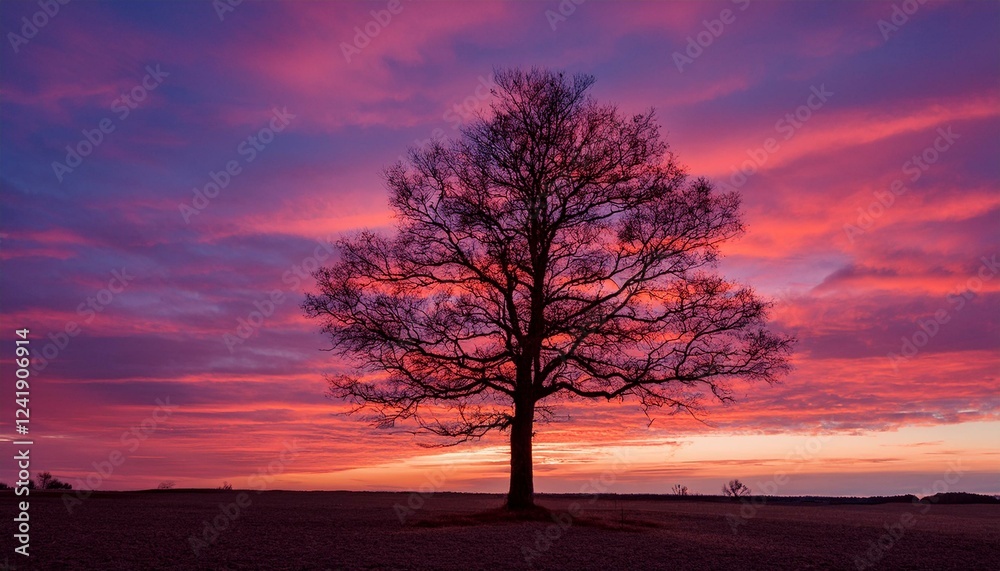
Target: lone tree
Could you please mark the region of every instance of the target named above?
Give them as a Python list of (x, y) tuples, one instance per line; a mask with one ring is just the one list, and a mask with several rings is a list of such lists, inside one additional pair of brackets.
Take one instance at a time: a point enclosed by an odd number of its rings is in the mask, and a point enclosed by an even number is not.
[(751, 495), (751, 491), (749, 487), (738, 479), (734, 479), (723, 485), (722, 490), (725, 497), (737, 499), (738, 498), (747, 497)]
[(462, 127), (460, 140), (410, 149), (407, 161), (384, 171), (397, 226), (392, 236), (364, 230), (339, 240), (340, 260), (314, 273), (320, 291), (303, 302), (307, 316), (320, 319), (334, 351), (354, 373), (330, 376), (330, 394), (371, 412), (376, 427), (394, 427), (398, 421), (457, 442), (481, 437), (491, 430), (509, 431), (511, 456), (508, 510), (533, 507), (532, 442), (535, 421), (550, 420), (555, 399), (573, 397), (637, 402), (647, 414), (651, 408), (698, 413), (704, 395), (731, 402), (730, 379), (773, 381), (786, 370), (792, 340), (765, 330), (767, 303), (748, 288), (713, 274), (720, 244), (742, 233), (736, 193), (716, 193), (706, 179), (689, 180), (660, 137), (653, 111), (629, 117), (587, 95), (594, 78), (534, 69), (497, 71), (491, 110)]

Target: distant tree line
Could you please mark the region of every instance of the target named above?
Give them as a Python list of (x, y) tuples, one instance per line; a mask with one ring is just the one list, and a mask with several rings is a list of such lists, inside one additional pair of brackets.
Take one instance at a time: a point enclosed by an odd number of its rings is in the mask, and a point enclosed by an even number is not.
[[(49, 472), (41, 472), (36, 476), (36, 480), (29, 480), (26, 487), (30, 489), (59, 490), (71, 490), (73, 485), (61, 481), (56, 478)], [(11, 486), (4, 482), (0, 482), (0, 490), (4, 490), (11, 489)]]

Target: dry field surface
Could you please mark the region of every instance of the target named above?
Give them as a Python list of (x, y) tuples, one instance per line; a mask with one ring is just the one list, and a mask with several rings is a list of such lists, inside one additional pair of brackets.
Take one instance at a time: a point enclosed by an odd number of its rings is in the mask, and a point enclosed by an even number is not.
[[(30, 498), (30, 559), (13, 554), (12, 520), (16, 513), (15, 496), (8, 491), (0, 493), (4, 526), (0, 567), (14, 569), (172, 570), (439, 569), (459, 571), (513, 569), (705, 569), (861, 569), (910, 569), (951, 570), (1000, 569), (1000, 506), (887, 504), (868, 506), (766, 504), (753, 509), (737, 504), (704, 501), (592, 500), (587, 497), (541, 496), (538, 502), (551, 510), (541, 521), (513, 521), (493, 511), (503, 501), (500, 496), (441, 493), (426, 499), (420, 509), (411, 512), (405, 505), (420, 505), (417, 496), (398, 493), (306, 492), (248, 492), (240, 499), (238, 491), (172, 491), (160, 493), (96, 493), (68, 514), (60, 495), (35, 493)], [(238, 498), (244, 505), (234, 510)]]

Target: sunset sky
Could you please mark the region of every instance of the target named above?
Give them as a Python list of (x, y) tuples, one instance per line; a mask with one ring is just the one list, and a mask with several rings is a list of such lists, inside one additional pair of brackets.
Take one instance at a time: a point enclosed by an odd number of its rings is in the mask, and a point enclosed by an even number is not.
[[(742, 192), (748, 233), (726, 247), (719, 271), (774, 299), (773, 328), (798, 336), (793, 372), (780, 385), (740, 386), (736, 405), (709, 407), (706, 423), (658, 414), (651, 424), (634, 403), (568, 401), (557, 410), (569, 420), (536, 427), (535, 488), (542, 492), (577, 492), (591, 479), (612, 474), (611, 492), (667, 492), (675, 482), (708, 494), (736, 476), (757, 492), (778, 481), (774, 494), (927, 494), (952, 469), (962, 473), (949, 490), (1000, 493), (1000, 59), (1000, 4), (685, 2), (515, 2), (250, 3), (208, 2), (70, 3), (42, 19), (38, 2), (2, 2), (0, 71), (0, 340), (0, 440), (12, 440), (14, 328), (30, 328), (35, 361), (31, 391), (32, 464), (78, 486), (117, 450), (125, 459), (98, 487), (108, 490), (151, 488), (168, 479), (179, 487), (252, 486), (251, 476), (278, 467), (270, 489), (412, 490), (433, 480), (446, 490), (505, 492), (509, 467), (505, 434), (447, 449), (420, 447), (431, 440), (372, 428), (325, 395), (324, 373), (342, 371), (300, 306), (316, 263), (334, 260), (329, 241), (358, 227), (392, 230), (381, 170), (431, 136), (451, 138), (476, 110), (487, 108), (494, 66), (539, 66), (596, 76), (593, 94), (630, 114), (654, 107), (671, 149), (692, 174)], [(241, 322), (272, 306), (274, 311), (243, 341)], [(15, 480), (12, 462), (0, 462), (0, 482)], [(294, 460), (277, 464), (281, 451), (294, 442)], [(144, 440), (124, 434), (146, 422)]]

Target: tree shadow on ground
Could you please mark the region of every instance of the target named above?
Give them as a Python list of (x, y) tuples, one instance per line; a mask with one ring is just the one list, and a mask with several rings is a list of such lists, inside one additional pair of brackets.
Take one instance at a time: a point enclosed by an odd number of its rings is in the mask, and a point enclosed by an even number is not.
[(503, 508), (497, 508), (481, 512), (469, 513), (448, 513), (440, 514), (413, 521), (410, 526), (424, 528), (467, 527), (502, 524), (532, 522), (554, 524), (566, 527), (572, 526), (613, 530), (636, 531), (652, 528), (664, 527), (661, 523), (636, 518), (629, 514), (612, 513), (607, 515), (581, 515), (573, 516), (564, 510), (550, 510), (540, 505), (528, 510), (509, 511)]

